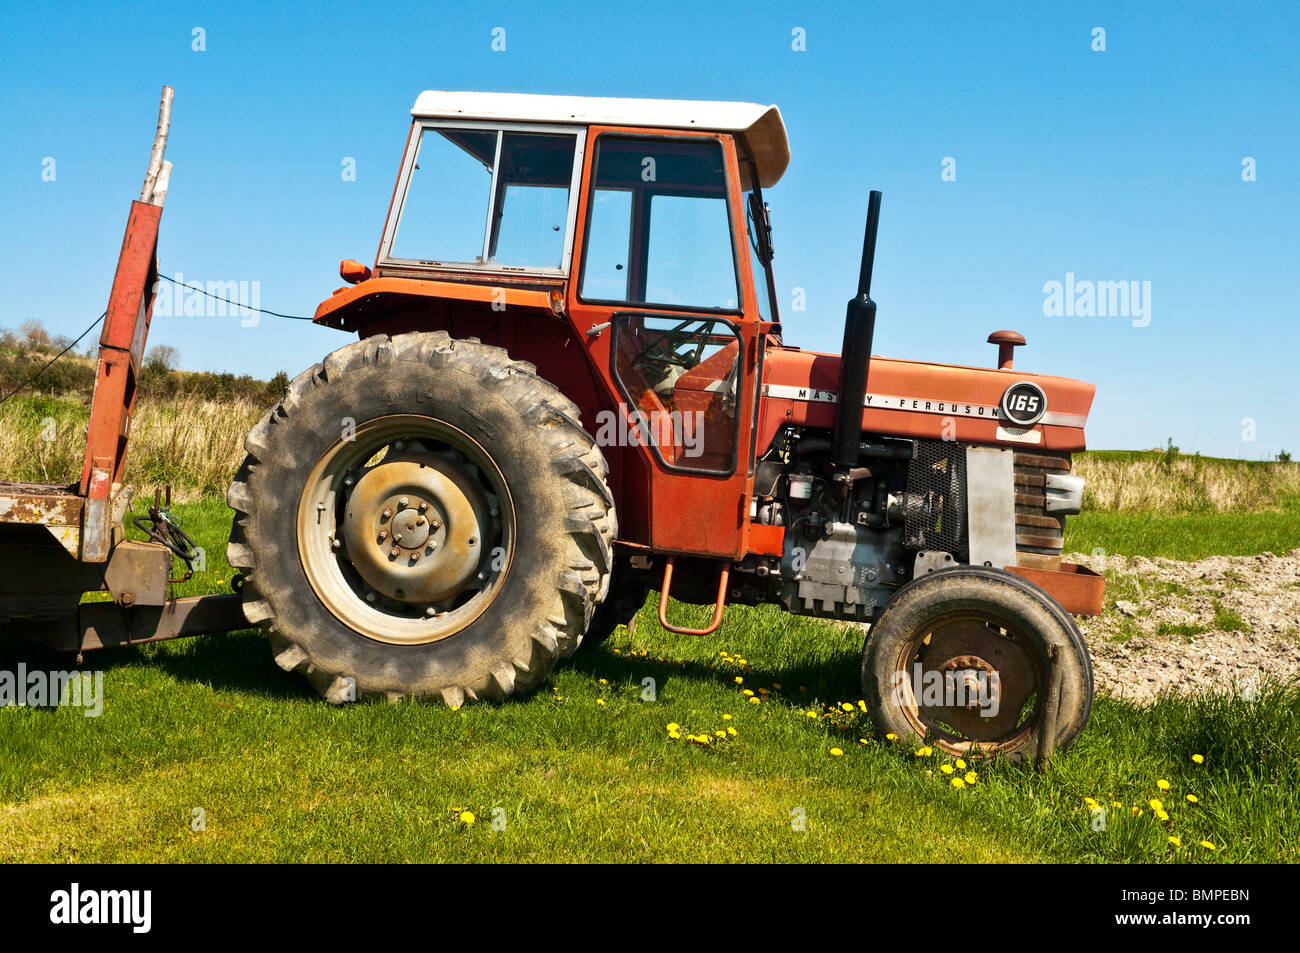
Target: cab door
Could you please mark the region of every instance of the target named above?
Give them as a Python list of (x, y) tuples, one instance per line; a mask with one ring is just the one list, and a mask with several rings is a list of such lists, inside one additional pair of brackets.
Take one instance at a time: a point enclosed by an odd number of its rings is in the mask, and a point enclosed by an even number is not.
[(759, 332), (734, 141), (728, 135), (601, 127), (590, 128), (567, 308), (613, 401), (592, 430), (611, 463), (622, 539), (667, 552), (738, 559), (745, 551), (752, 476), (751, 433), (756, 402)]

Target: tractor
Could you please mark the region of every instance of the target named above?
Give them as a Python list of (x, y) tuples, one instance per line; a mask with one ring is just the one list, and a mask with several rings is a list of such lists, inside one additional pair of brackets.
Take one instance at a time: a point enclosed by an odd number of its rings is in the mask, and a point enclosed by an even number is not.
[[(717, 629), (726, 605), (775, 603), (796, 614), (866, 624), (861, 694), (879, 730), (962, 754), (1044, 759), (1073, 741), (1088, 721), (1094, 687), (1088, 651), (1073, 616), (1100, 612), (1104, 579), (1062, 559), (1064, 517), (1080, 512), (1084, 481), (1070, 472), (1096, 388), (1088, 383), (1015, 369), (1020, 333), (995, 330), (996, 367), (953, 366), (872, 355), (876, 305), (869, 295), (882, 196), (870, 193), (857, 292), (847, 305), (841, 354), (814, 353), (787, 343), (774, 274), (774, 236), (764, 192), (780, 181), (791, 155), (779, 108), (759, 104), (433, 91), (418, 95), (373, 267), (345, 258), (339, 288), (316, 308), (314, 322), (358, 336), (297, 377), (245, 440), (246, 457), (227, 492), (234, 519), (227, 552), (243, 620), (266, 628), (276, 664), (303, 674), (328, 701), (435, 696), (451, 707), (530, 691), (564, 658), (630, 622), (657, 590), (659, 623), (669, 632), (704, 635)], [(698, 630), (670, 622), (670, 598), (714, 608), (710, 624)], [(164, 627), (159, 639), (229, 625), (214, 618)], [(134, 320), (148, 324), (148, 292)]]

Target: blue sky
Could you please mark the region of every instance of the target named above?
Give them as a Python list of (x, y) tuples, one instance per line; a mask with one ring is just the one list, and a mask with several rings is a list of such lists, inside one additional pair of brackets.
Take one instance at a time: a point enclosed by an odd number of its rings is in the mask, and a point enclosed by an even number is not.
[[(163, 270), (206, 281), (258, 281), (263, 307), (306, 315), (336, 287), (339, 258), (373, 260), (416, 93), (431, 88), (775, 102), (783, 108), (794, 156), (785, 179), (770, 192), (787, 341), (818, 350), (838, 349), (844, 302), (854, 290), (868, 188), (885, 191), (873, 294), (879, 305), (875, 351), (892, 356), (984, 365), (996, 357), (986, 334), (1007, 326), (1027, 335), (1017, 366), (1093, 381), (1099, 389), (1087, 435), (1094, 448), (1148, 448), (1172, 438), (1183, 450), (1253, 458), (1300, 450), (1296, 389), (1300, 336), (1294, 285), (1300, 272), (1300, 6), (1293, 4), (850, 4), (813, 10), (794, 4), (565, 4), (357, 4), (281, 8), (262, 3), (9, 6), (0, 46), (0, 256), (8, 271), (0, 326), (39, 317), (54, 332), (76, 334), (103, 309), (130, 199), (138, 195), (163, 82), (177, 89), (168, 157), (175, 165), (160, 236)], [(178, 347), (184, 368), (270, 374), (300, 371), (351, 337), (300, 322), (168, 317), (156, 320), (150, 340)], [(1044, 284), (1076, 280), (1150, 282), (1150, 318), (1046, 316)], [(807, 311), (790, 310), (794, 288), (804, 289)], [(505, 28), (505, 52), (490, 49), (495, 27)], [(340, 176), (344, 157), (355, 158), (356, 181)], [(1244, 157), (1255, 159), (1256, 181), (1242, 181)], [(1106, 51), (1092, 50), (1095, 26), (1105, 28)], [(42, 180), (45, 157), (55, 159), (55, 181)], [(206, 51), (192, 50), (194, 28), (205, 32)], [(955, 161), (955, 181), (941, 178), (946, 156)], [(794, 29), (802, 28), (807, 49), (792, 49)], [(1255, 440), (1243, 440), (1243, 419), (1254, 420)]]

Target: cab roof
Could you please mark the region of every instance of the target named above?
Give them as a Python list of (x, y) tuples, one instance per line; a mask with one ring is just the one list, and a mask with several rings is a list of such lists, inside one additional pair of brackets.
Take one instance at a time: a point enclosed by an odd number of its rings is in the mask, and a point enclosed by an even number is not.
[(789, 163), (790, 151), (785, 127), (778, 106), (743, 102), (642, 99), (431, 90), (420, 93), (410, 113), (417, 119), (452, 119), (509, 121), (585, 125), (602, 125), (703, 130), (741, 135), (756, 165), (761, 186), (770, 187), (779, 181)]

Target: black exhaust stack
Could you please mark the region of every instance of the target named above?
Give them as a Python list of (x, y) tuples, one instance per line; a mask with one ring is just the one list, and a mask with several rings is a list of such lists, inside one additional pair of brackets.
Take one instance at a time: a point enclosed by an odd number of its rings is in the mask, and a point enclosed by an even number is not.
[(867, 384), (868, 367), (873, 342), (876, 306), (870, 297), (870, 290), (882, 193), (874, 189), (870, 194), (857, 296), (849, 301), (847, 305), (833, 443), (833, 461), (838, 471), (846, 471), (858, 464), (862, 417)]

